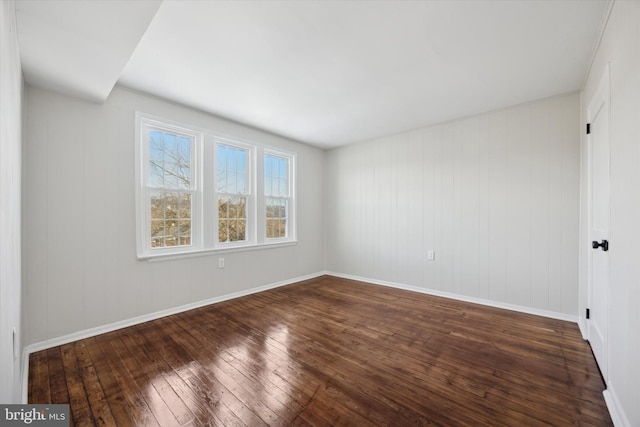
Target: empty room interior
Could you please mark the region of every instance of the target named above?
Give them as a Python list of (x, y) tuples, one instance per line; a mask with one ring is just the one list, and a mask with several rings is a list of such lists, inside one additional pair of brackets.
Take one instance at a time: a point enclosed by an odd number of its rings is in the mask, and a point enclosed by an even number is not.
[(0, 11), (0, 404), (68, 404), (70, 425), (241, 425), (640, 426), (640, 0), (216, 1), (1, 0)]

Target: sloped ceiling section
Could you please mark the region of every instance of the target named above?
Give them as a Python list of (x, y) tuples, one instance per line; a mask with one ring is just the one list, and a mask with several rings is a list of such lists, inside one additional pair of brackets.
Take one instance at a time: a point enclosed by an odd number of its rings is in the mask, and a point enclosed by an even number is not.
[(71, 0), (16, 0), (17, 23), (23, 73), (26, 81), (30, 84), (96, 102), (102, 102), (106, 100), (125, 66), (161, 5), (160, 0), (130, 1), (96, 0), (87, 1)]
[(545, 0), (305, 1), (280, 1), (168, 0), (162, 3), (145, 1), (48, 1), (18, 0), (18, 25), (26, 79), (30, 83), (99, 101), (106, 98), (116, 80), (123, 85), (310, 144), (327, 148), (382, 136), (580, 89), (611, 0)]

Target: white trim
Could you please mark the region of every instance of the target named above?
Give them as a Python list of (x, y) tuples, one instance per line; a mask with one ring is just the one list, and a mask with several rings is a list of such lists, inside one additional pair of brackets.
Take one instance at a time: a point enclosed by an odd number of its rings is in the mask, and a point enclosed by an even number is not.
[(578, 316), (568, 314), (545, 310), (489, 300), (446, 292), (399, 283), (379, 280), (327, 271), (326, 270), (325, 274), (332, 276), (348, 279), (410, 291), (472, 303), (519, 312), (576, 323), (578, 322)]
[(586, 323), (586, 319), (584, 317), (580, 316), (578, 319), (578, 326), (580, 330), (583, 340), (587, 341), (588, 339), (588, 327)]
[(610, 415), (613, 423), (615, 427), (630, 427), (632, 426), (629, 420), (624, 411), (623, 407), (618, 398), (614, 390), (612, 383), (610, 381), (608, 388), (603, 391), (603, 396)]
[[(578, 317), (565, 314), (482, 299), (392, 282), (378, 280), (328, 271), (324, 271), (269, 284), (184, 305), (124, 320), (27, 345), (23, 350), (22, 395), (23, 404), (28, 402), (28, 385), (29, 357), (31, 353), (110, 332), (160, 318), (213, 304), (257, 293), (326, 275), (348, 279), (410, 291), (499, 308), (573, 322), (578, 322)], [(617, 419), (623, 420), (620, 425), (624, 427), (629, 426), (621, 406), (613, 393), (608, 397), (610, 388), (604, 392), (607, 405), (612, 413), (612, 419)], [(614, 412), (619, 414), (618, 418), (614, 418)], [(614, 406), (617, 411), (611, 411)]]
[(27, 404), (28, 402), (28, 384), (29, 362), (29, 357), (30, 353), (25, 346), (22, 353), (22, 374), (21, 383), (22, 391), (21, 395), (22, 403)]
[(140, 258), (141, 260), (145, 260), (148, 262), (157, 262), (162, 261), (205, 256), (218, 255), (228, 253), (261, 250), (274, 248), (278, 248), (297, 245), (298, 241), (293, 239), (292, 241), (246, 245), (244, 246), (234, 246), (226, 248), (208, 249), (181, 253), (158, 255), (151, 257)]
[(96, 327), (76, 332), (66, 335), (27, 345), (23, 351), (22, 396), (23, 403), (27, 403), (28, 397), (28, 384), (29, 358), (30, 354), (36, 352), (88, 338), (157, 319), (213, 304), (261, 292), (268, 290), (311, 279), (325, 275), (324, 271), (311, 274), (264, 285), (249, 289), (203, 300), (179, 306)]

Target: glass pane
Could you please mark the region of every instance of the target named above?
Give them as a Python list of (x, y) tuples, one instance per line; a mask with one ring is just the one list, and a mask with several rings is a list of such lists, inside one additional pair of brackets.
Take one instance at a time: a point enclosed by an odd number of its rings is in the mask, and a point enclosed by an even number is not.
[(219, 242), (227, 242), (228, 240), (228, 232), (227, 221), (225, 220), (219, 220), (218, 223), (218, 236)]
[(237, 184), (237, 193), (244, 194), (248, 193), (246, 178), (246, 173), (244, 172), (238, 172), (237, 175), (236, 186)]
[(228, 208), (228, 218), (237, 218), (238, 214), (238, 208), (237, 210), (238, 203), (238, 199), (236, 198), (231, 198), (229, 199)]
[(164, 147), (164, 163), (163, 167), (164, 173), (164, 185), (168, 188), (177, 188), (178, 183), (177, 156), (177, 139), (176, 135), (168, 133), (163, 133)]
[(267, 218), (271, 218), (275, 217), (274, 211), (273, 200), (274, 199), (267, 199), (266, 202), (266, 216)]
[(272, 176), (271, 157), (269, 156), (265, 156), (265, 175), (266, 177), (270, 177)]
[(173, 219), (178, 217), (178, 193), (165, 193), (165, 218), (169, 219)]
[(245, 219), (246, 221), (246, 198), (239, 198), (237, 206), (237, 212), (238, 218)]
[(266, 175), (265, 178), (264, 184), (265, 194), (266, 196), (270, 196), (273, 195), (272, 192), (272, 178), (268, 175)]
[(154, 163), (153, 161), (150, 161), (149, 174), (149, 180), (148, 185), (154, 187), (164, 187), (164, 172), (162, 168), (162, 162), (158, 163)]
[(284, 158), (268, 155), (265, 158), (265, 168), (264, 187), (265, 195), (270, 196), (288, 196), (288, 185), (287, 181), (288, 173), (288, 160)]
[(274, 220), (270, 219), (267, 219), (266, 224), (266, 237), (269, 238), (274, 238)]
[(165, 223), (165, 240), (166, 246), (178, 246), (178, 224), (176, 220), (167, 220)]
[(151, 247), (160, 247), (164, 246), (164, 220), (152, 220), (150, 226), (151, 243)]
[(280, 238), (287, 237), (287, 220), (288, 200), (285, 199), (269, 198), (266, 201), (266, 238)]
[(150, 244), (151, 248), (182, 245), (191, 245), (191, 194), (187, 193), (167, 192), (151, 192), (150, 197)]
[(191, 188), (191, 159), (192, 139), (186, 136), (157, 130), (151, 130), (149, 134), (149, 180), (148, 185), (160, 187), (182, 189), (187, 189)]
[(228, 221), (228, 232), (229, 240), (227, 241), (233, 242), (238, 240), (237, 229), (237, 221), (233, 220), (229, 220), (231, 221)]
[(179, 245), (191, 245), (191, 220), (180, 220), (178, 223), (179, 241)]
[(237, 221), (237, 235), (238, 241), (242, 241), (246, 240), (246, 221), (245, 221), (241, 219)]
[(181, 219), (191, 219), (191, 193), (183, 193), (179, 195), (179, 200), (178, 217)]
[(249, 189), (248, 178), (248, 151), (240, 148), (222, 145), (218, 145), (216, 149), (216, 154), (217, 158), (216, 165), (216, 175), (217, 191), (225, 193), (248, 193)]
[(286, 224), (286, 219), (280, 219), (277, 223), (277, 231), (278, 237), (286, 237), (286, 233), (287, 229)]
[(226, 197), (219, 197), (218, 202), (218, 217), (221, 219), (226, 219), (229, 217), (228, 210), (229, 212), (229, 207), (228, 198)]
[(225, 192), (230, 193), (237, 193), (236, 176), (235, 172), (230, 172), (228, 173), (227, 174), (227, 186), (225, 190)]
[(164, 219), (164, 193), (158, 192), (153, 192), (150, 196), (150, 219)]
[(186, 189), (190, 188), (191, 176), (191, 171), (190, 167), (191, 159), (191, 147), (190, 140), (183, 136), (179, 136), (177, 144), (177, 168), (179, 181), (178, 182), (178, 188)]

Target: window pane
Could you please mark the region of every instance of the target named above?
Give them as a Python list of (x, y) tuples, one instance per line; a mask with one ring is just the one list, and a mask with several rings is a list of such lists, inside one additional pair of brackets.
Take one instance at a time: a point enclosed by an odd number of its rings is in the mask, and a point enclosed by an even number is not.
[(266, 238), (282, 238), (287, 237), (287, 224), (288, 200), (277, 198), (266, 198)]
[(178, 225), (176, 220), (166, 220), (165, 223), (165, 246), (178, 246)]
[(187, 193), (167, 192), (151, 192), (150, 197), (150, 240), (152, 248), (185, 245), (191, 245), (191, 213), (192, 209), (191, 200), (191, 194)]
[(148, 185), (156, 187), (162, 187), (172, 189), (187, 189), (191, 188), (191, 149), (192, 139), (186, 136), (168, 132), (164, 132), (157, 130), (151, 130), (149, 133), (149, 180)]
[(191, 244), (191, 220), (180, 220), (178, 223), (179, 241), (179, 245), (183, 246)]
[(265, 160), (264, 190), (266, 196), (283, 196), (285, 197), (289, 195), (288, 182), (288, 159), (270, 155), (266, 155)]
[(248, 177), (248, 150), (236, 147), (222, 145), (218, 145), (216, 149), (216, 179), (217, 191), (222, 193), (237, 194), (246, 194), (249, 192), (247, 175)]
[(221, 196), (218, 199), (218, 236), (219, 242), (233, 242), (246, 240), (246, 217), (247, 213), (246, 209), (247, 197)]
[(190, 140), (183, 136), (179, 136), (177, 144), (177, 162), (178, 184), (178, 188), (189, 189), (191, 180), (191, 171), (190, 167), (191, 159), (191, 147)]
[(150, 196), (150, 219), (164, 219), (164, 193), (160, 192), (152, 192)]
[(151, 236), (151, 247), (153, 248), (166, 246), (164, 244), (164, 220), (151, 220), (151, 228), (150, 232)]

